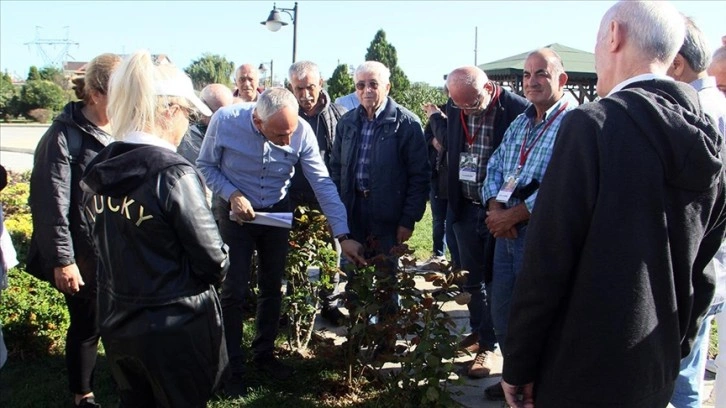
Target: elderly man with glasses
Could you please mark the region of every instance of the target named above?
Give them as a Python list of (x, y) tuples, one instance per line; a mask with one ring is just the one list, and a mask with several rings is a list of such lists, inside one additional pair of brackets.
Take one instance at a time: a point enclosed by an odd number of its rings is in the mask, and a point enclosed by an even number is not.
[(366, 61), (357, 68), (355, 74), (356, 92), (360, 102), (359, 107), (344, 114), (338, 123), (330, 164), (331, 177), (338, 188), (342, 200), (346, 207), (351, 235), (357, 241), (367, 243), (368, 256), (382, 254), (386, 256), (384, 267), (394, 274), (397, 264), (396, 256), (390, 256), (390, 250), (397, 244), (404, 243), (411, 237), (415, 222), (421, 219), (425, 210), (429, 187), (430, 169), (427, 153), (427, 146), (419, 118), (388, 96), (390, 89), (390, 71), (385, 65), (375, 61)]
[(447, 86), (450, 98), (444, 112), (432, 105), (425, 106), (432, 125), (437, 121), (444, 121), (447, 132), (446, 146), (449, 164), (448, 185), (448, 201), (453, 217), (452, 223), (459, 248), (459, 253), (462, 269), (469, 272), (464, 290), (472, 295), (469, 305), (471, 332), (460, 344), (463, 350), (477, 355), (466, 373), (471, 378), (482, 378), (489, 375), (493, 367), (493, 354), (496, 342), (484, 283), (491, 281), (494, 241), (485, 224), (486, 211), (482, 203), (481, 191), (485, 178), (489, 158), (500, 143), (506, 130), (514, 119), (528, 107), (527, 100), (502, 88), (489, 80), (482, 70), (471, 65), (454, 69), (447, 77)]

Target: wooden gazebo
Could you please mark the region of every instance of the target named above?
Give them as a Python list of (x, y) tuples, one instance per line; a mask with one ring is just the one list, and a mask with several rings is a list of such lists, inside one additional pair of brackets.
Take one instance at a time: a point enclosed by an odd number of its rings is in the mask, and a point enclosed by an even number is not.
[[(597, 76), (595, 71), (594, 54), (555, 43), (545, 46), (556, 51), (562, 58), (565, 70), (568, 75), (568, 82), (565, 88), (575, 97), (580, 104), (586, 101), (593, 101), (597, 97), (596, 90)], [(490, 79), (510, 88), (515, 92), (521, 95), (523, 92), (522, 85), (524, 61), (532, 50), (485, 64), (478, 65), (487, 75)]]

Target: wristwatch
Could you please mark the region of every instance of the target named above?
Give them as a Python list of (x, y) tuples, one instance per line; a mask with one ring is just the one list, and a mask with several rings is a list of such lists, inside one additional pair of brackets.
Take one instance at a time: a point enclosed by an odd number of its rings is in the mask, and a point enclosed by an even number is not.
[(344, 242), (343, 241), (351, 239), (350, 235), (348, 234), (341, 234), (335, 237), (338, 241), (340, 243)]

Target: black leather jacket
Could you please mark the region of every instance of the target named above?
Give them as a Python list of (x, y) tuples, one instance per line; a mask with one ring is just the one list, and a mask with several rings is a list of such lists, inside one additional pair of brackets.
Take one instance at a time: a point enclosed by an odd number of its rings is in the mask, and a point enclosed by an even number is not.
[[(93, 236), (98, 249), (101, 266), (98, 273), (99, 317), (102, 334), (112, 332), (118, 327), (124, 327), (124, 320), (132, 318), (142, 308), (181, 303), (188, 311), (204, 306), (197, 303), (196, 295), (214, 290), (210, 285), (219, 284), (224, 278), (228, 264), (226, 250), (206, 201), (202, 180), (192, 165), (174, 152), (157, 146), (116, 142), (101, 151), (86, 169), (82, 182), (85, 192), (85, 215), (93, 226)], [(160, 325), (175, 324), (161, 319)]]

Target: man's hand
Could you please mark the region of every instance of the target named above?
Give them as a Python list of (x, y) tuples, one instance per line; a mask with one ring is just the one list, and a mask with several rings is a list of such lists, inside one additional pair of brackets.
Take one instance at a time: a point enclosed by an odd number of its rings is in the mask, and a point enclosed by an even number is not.
[[(533, 391), (534, 383), (529, 383), (522, 386), (517, 386), (511, 385), (503, 380), (501, 382), (507, 404), (511, 407), (516, 408), (534, 408), (534, 398)], [(523, 397), (519, 400), (517, 393), (521, 393)]]
[(235, 216), (239, 221), (252, 221), (255, 217), (255, 213), (250, 202), (238, 191), (235, 191), (230, 197), (230, 202), (231, 210)]
[(76, 294), (80, 289), (80, 287), (85, 285), (78, 268), (76, 264), (75, 263), (68, 265), (54, 268), (54, 277), (57, 288), (63, 292), (72, 295)]
[(352, 262), (357, 266), (366, 266), (367, 264), (363, 256), (364, 250), (362, 245), (358, 242), (351, 239), (347, 239), (342, 242), (340, 242), (341, 250), (343, 254), (348, 260)]
[(505, 210), (502, 204), (491, 199), (488, 206), (487, 217), (485, 221), (487, 227), (495, 238), (502, 238), (513, 239), (517, 237), (516, 226), (518, 223), (529, 219), (529, 212), (524, 204), (519, 204), (516, 206)]
[(442, 148), (443, 148), (442, 146), (435, 137), (431, 139), (431, 143), (434, 148), (435, 148), (437, 152), (441, 152)]
[(398, 226), (397, 231), (397, 243), (400, 244), (405, 242), (409, 240), (412, 235), (413, 230), (407, 228), (402, 226)]
[(438, 113), (443, 113), (435, 104), (429, 103), (423, 103), (422, 106), (423, 110), (429, 119), (433, 114)]

